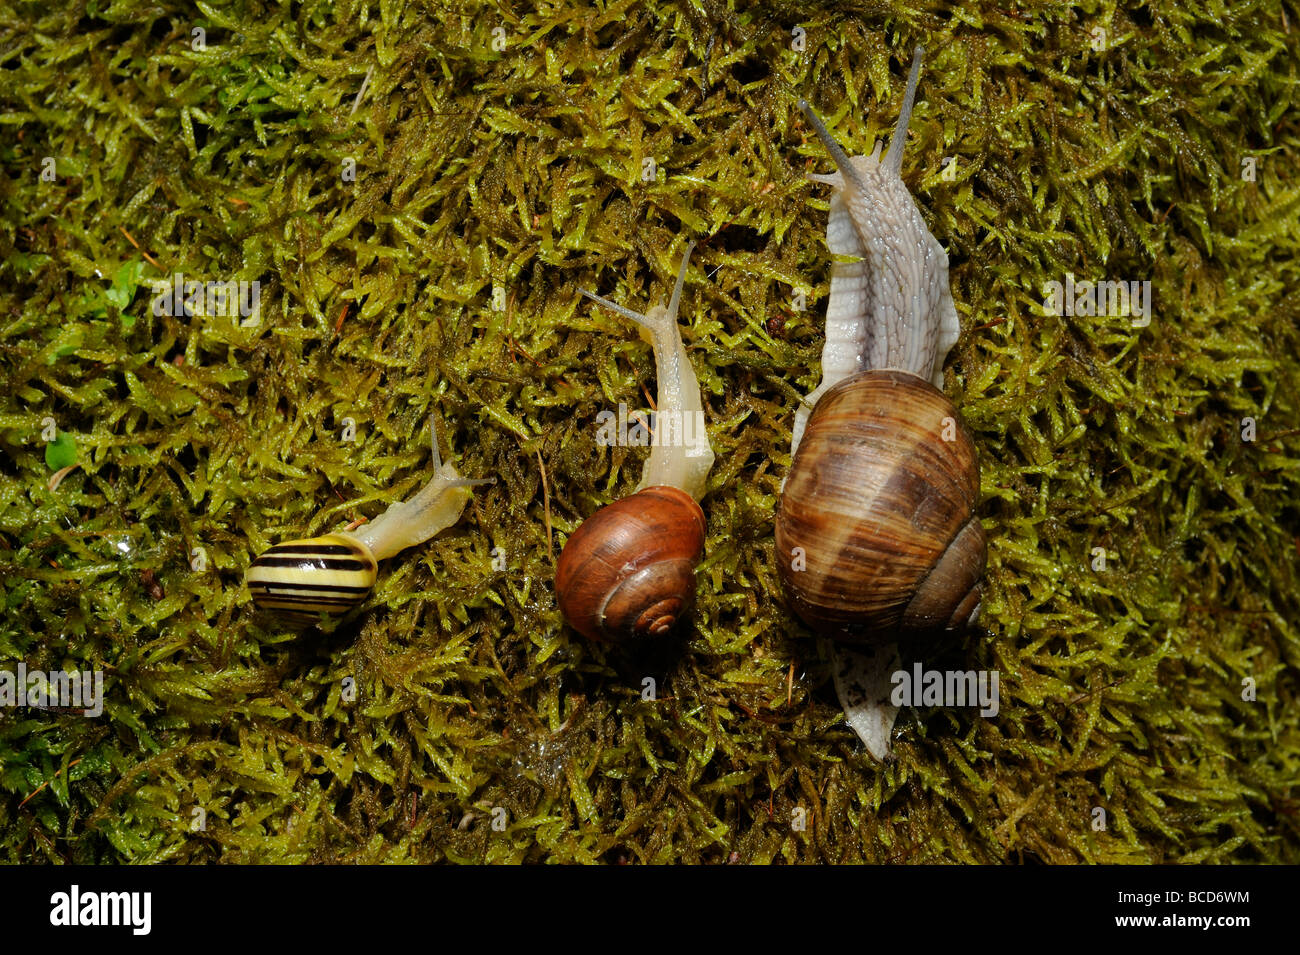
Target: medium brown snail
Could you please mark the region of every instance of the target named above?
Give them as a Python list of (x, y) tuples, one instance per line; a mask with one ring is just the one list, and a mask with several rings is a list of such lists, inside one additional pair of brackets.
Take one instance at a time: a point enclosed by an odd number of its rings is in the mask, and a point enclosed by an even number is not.
[(836, 174), (809, 177), (833, 187), (826, 243), (833, 254), (858, 260), (833, 263), (821, 382), (798, 410), (793, 430), (791, 470), (783, 486), (775, 528), (779, 573), (793, 610), (813, 629), (837, 641), (835, 682), (849, 722), (875, 755), (885, 755), (896, 709), (885, 705), (898, 642), (966, 626), (978, 616), (986, 554), (985, 534), (975, 513), (980, 488), (975, 447), (949, 400), (941, 393), (943, 360), (960, 331), (949, 287), (946, 254), (928, 230), (899, 173), (923, 52), (917, 47), (901, 112), (887, 155), (848, 157), (805, 101), (799, 103), (838, 167)]
[(319, 621), (321, 617), (340, 618), (363, 601), (376, 582), (378, 562), (432, 537), (458, 520), (472, 494), (468, 488), (493, 481), (461, 478), (453, 464), (441, 462), (435, 434), (433, 441), (435, 473), (427, 485), (410, 500), (392, 505), (376, 519), (349, 531), (341, 531), (310, 539), (288, 541), (269, 548), (250, 563), (245, 579), (257, 608), (270, 611), (285, 622), (302, 627)]
[(652, 337), (658, 384), (651, 453), (635, 493), (599, 509), (569, 536), (556, 565), (556, 590), (560, 611), (572, 627), (590, 639), (625, 644), (666, 635), (691, 608), (696, 590), (695, 569), (703, 553), (706, 524), (699, 504), (714, 457), (704, 426), (700, 388), (681, 339), (677, 314), (693, 242), (685, 250), (669, 306), (658, 304), (644, 316), (583, 290), (582, 294), (638, 323)]

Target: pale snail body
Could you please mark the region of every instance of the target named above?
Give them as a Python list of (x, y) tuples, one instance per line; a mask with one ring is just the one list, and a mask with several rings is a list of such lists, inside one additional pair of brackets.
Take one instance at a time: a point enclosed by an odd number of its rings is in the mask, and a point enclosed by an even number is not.
[(952, 405), (940, 391), (943, 359), (960, 334), (949, 285), (946, 254), (927, 228), (900, 175), (903, 147), (919, 74), (921, 50), (917, 48), (902, 111), (888, 153), (848, 158), (805, 102), (799, 102), (837, 164), (836, 174), (810, 177), (833, 187), (827, 235), (829, 251), (858, 261), (833, 263), (822, 381), (799, 408), (793, 429), (791, 470), (783, 487), (776, 523), (778, 570), (793, 609), (811, 628), (837, 641), (836, 686), (850, 724), (876, 756), (886, 755), (896, 709), (888, 706), (889, 672), (898, 660), (897, 643), (918, 635), (961, 629), (978, 616), (986, 554), (985, 534), (975, 513), (979, 488), (976, 450)]
[[(671, 440), (656, 440), (635, 493), (599, 509), (569, 536), (556, 564), (556, 594), (561, 613), (572, 627), (590, 639), (624, 645), (667, 635), (693, 605), (696, 587), (695, 568), (703, 553), (706, 520), (699, 505), (714, 456), (702, 426), (685, 428)], [(685, 250), (670, 305), (657, 305), (644, 316), (584, 291), (588, 297), (636, 322), (652, 336), (658, 382), (657, 413), (659, 422), (703, 421), (700, 388), (681, 339), (676, 317), (693, 242)]]
[(341, 531), (310, 539), (287, 541), (269, 548), (250, 563), (245, 578), (255, 605), (289, 623), (304, 626), (318, 621), (322, 615), (338, 619), (363, 602), (377, 580), (378, 562), (430, 538), (458, 521), (470, 498), (472, 486), (491, 482), (461, 478), (452, 464), (438, 462), (435, 437), (435, 476), (410, 500), (390, 506), (383, 514), (353, 531)]

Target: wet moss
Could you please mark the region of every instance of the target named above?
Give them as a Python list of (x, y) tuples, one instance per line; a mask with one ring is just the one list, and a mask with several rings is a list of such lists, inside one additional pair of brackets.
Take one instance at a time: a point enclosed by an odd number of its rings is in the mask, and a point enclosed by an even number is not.
[[(1007, 11), (986, 3), (939, 14), (919, 7), (767, 5), (755, 14), (706, 3), (551, 4), (519, 11), (470, 4), (240, 3), (221, 9), (126, 1), (52, 13), (30, 2), (2, 7), (0, 159), (0, 555), (4, 584), (0, 668), (104, 669), (106, 713), (98, 719), (25, 707), (0, 709), (0, 832), (6, 859), (28, 861), (1298, 861), (1298, 371), (1295, 7), (1158, 3), (1133, 14), (1050, 5)], [(793, 103), (807, 95), (854, 153), (891, 133), (913, 44), (928, 48), (903, 174), (949, 257), (963, 334), (947, 365), (948, 388), (979, 444), (990, 557), (982, 628), (944, 651), (950, 665), (1001, 671), (1001, 713), (927, 709), (902, 716), (893, 763), (875, 765), (841, 722), (823, 646), (781, 608), (771, 524), (797, 402), (816, 382), (829, 269), (824, 191), (803, 177), (829, 166)], [(667, 293), (687, 239), (698, 238), (682, 311), (718, 459), (704, 505), (710, 528), (693, 628), (647, 659), (592, 647), (561, 625), (552, 590), (554, 556), (584, 516), (636, 485), (644, 450), (596, 446), (595, 414), (620, 402), (644, 408), (654, 383), (649, 350), (624, 323), (579, 299), (585, 287), (640, 308)], [(452, 530), (386, 564), (366, 606), (331, 632), (293, 636), (255, 616), (240, 577), (252, 555), (275, 540), (338, 529), (412, 492), (430, 472), (429, 417), (464, 474), (495, 477)], [(1152, 321), (1043, 314), (1043, 285), (1066, 276), (1152, 281)], [(208, 314), (154, 315), (151, 284), (178, 273), (199, 281), (260, 281), (257, 324)], [(51, 490), (45, 419), (76, 444), (79, 464)]]

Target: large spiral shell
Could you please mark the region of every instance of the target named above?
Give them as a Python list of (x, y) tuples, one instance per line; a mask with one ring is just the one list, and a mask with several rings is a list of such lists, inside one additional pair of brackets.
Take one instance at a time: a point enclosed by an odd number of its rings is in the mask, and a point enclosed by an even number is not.
[(865, 642), (960, 628), (977, 615), (986, 556), (985, 534), (975, 513), (979, 489), (976, 450), (947, 397), (913, 373), (876, 369), (847, 378), (822, 395), (810, 417), (784, 489), (776, 521), (778, 569), (794, 610), (811, 628), (848, 642)]

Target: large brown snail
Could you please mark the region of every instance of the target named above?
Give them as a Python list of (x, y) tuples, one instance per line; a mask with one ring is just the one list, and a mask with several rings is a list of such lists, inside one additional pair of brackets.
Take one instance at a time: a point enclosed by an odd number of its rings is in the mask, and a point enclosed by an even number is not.
[(596, 510), (567, 540), (556, 566), (556, 593), (561, 612), (572, 627), (590, 639), (625, 645), (668, 634), (692, 606), (696, 589), (695, 568), (703, 553), (706, 524), (699, 504), (714, 457), (704, 426), (700, 388), (681, 339), (676, 318), (693, 242), (685, 250), (669, 305), (658, 304), (644, 316), (584, 290), (582, 294), (639, 324), (649, 334), (654, 350), (658, 388), (650, 455), (635, 493)]
[(285, 622), (301, 628), (325, 618), (341, 617), (362, 603), (376, 582), (379, 561), (429, 539), (458, 520), (470, 498), (472, 486), (491, 483), (493, 479), (469, 479), (461, 477), (452, 463), (440, 461), (436, 433), (433, 437), (434, 475), (423, 489), (408, 501), (394, 504), (374, 520), (352, 530), (344, 530), (309, 539), (293, 540), (274, 545), (251, 562), (245, 579), (257, 608), (270, 611)]
[(986, 554), (985, 534), (975, 513), (980, 488), (975, 448), (948, 399), (941, 393), (943, 360), (960, 331), (949, 287), (946, 254), (928, 230), (899, 173), (923, 52), (917, 47), (901, 112), (887, 155), (848, 157), (805, 101), (799, 103), (838, 167), (836, 174), (809, 177), (833, 187), (827, 237), (830, 252), (857, 260), (833, 263), (822, 364), (823, 380), (798, 409), (793, 430), (791, 469), (783, 487), (775, 528), (778, 570), (793, 610), (813, 629), (836, 641), (835, 683), (849, 723), (877, 757), (885, 756), (897, 708), (888, 705), (890, 672), (898, 666), (897, 642), (965, 627), (978, 616)]

